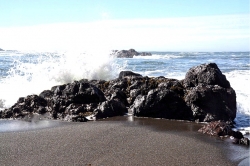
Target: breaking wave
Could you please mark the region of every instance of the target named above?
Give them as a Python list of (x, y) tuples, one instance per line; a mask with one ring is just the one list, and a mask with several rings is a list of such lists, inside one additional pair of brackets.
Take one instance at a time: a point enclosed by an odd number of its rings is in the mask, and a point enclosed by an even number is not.
[(8, 54), (8, 58), (13, 60), (8, 69), (7, 76), (0, 78), (0, 109), (2, 108), (9, 107), (15, 103), (19, 97), (24, 97), (31, 94), (38, 94), (44, 90), (49, 89), (53, 86), (72, 82), (76, 80), (85, 79), (100, 79), (109, 80), (115, 78), (122, 69), (123, 67), (118, 65), (114, 60), (116, 60), (110, 56), (108, 52), (96, 53), (90, 53), (74, 52), (69, 52), (57, 53), (36, 53), (32, 52), (15, 54)]

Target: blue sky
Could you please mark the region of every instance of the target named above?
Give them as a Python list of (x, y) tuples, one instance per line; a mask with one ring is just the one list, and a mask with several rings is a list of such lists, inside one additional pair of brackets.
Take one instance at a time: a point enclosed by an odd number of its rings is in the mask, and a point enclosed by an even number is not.
[(134, 48), (137, 50), (154, 51), (249, 51), (249, 38), (250, 34), (249, 25), (249, 0), (174, 0), (126, 0), (122, 1), (108, 0), (30, 0), (0, 0), (0, 6), (1, 10), (0, 19), (0, 47), (8, 49), (31, 49), (35, 50), (40, 49), (48, 50), (73, 49), (92, 49), (96, 47), (110, 49), (125, 49)]

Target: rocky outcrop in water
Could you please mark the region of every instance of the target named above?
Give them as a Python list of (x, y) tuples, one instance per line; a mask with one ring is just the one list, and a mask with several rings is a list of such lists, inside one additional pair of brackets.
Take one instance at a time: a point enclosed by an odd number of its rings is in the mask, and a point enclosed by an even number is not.
[(4, 51), (4, 50), (0, 48), (0, 51)]
[(117, 51), (119, 50), (112, 50), (114, 51), (110, 54), (118, 58), (133, 58), (135, 56), (149, 56), (153, 55), (149, 52), (138, 52), (133, 49), (128, 49), (130, 50), (123, 50)]
[(34, 114), (46, 115), (47, 118), (67, 120), (70, 121), (85, 121), (91, 117), (98, 118), (96, 119), (123, 115), (127, 113), (140, 117), (148, 117), (174, 119), (190, 120), (192, 121), (196, 120), (206, 122), (218, 120), (228, 121), (230, 124), (236, 116), (236, 96), (235, 91), (231, 88), (230, 84), (215, 63), (209, 63), (200, 65), (192, 68), (187, 72), (186, 76), (183, 80), (179, 80), (162, 77), (152, 77), (152, 78), (128, 71), (121, 72), (118, 78), (109, 81), (101, 80), (82, 80), (67, 84), (55, 86), (48, 90), (43, 91), (38, 95), (31, 95), (20, 99), (10, 108), (0, 112), (0, 118), (20, 118)]

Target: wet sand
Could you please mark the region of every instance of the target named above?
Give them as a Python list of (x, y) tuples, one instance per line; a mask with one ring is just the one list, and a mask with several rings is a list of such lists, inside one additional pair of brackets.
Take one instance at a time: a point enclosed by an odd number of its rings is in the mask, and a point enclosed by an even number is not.
[(52, 127), (33, 130), (9, 132), (0, 132), (0, 165), (81, 165), (150, 165), (220, 165), (249, 165), (249, 148), (233, 144), (228, 141), (218, 139), (214, 137), (210, 137), (197, 132), (201, 125), (189, 122), (181, 122), (157, 119), (122, 117), (117, 117), (99, 121), (80, 123), (61, 122), (61, 125)]

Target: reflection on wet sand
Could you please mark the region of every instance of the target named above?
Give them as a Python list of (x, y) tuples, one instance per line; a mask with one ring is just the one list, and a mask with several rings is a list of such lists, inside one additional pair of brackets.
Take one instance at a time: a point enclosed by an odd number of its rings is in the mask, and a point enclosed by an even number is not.
[[(92, 162), (97, 164), (113, 164), (118, 162), (126, 163), (129, 156), (130, 164), (133, 164), (148, 161), (160, 162), (171, 161), (173, 165), (176, 161), (170, 156), (163, 155), (171, 153), (172, 157), (177, 157), (180, 162), (192, 163), (189, 159), (191, 158), (198, 163), (210, 163), (210, 159), (205, 156), (212, 156), (211, 162), (229, 165), (236, 165), (234, 163), (249, 164), (249, 148), (243, 146), (235, 145), (228, 141), (217, 137), (212, 137), (196, 132), (203, 124), (193, 122), (169, 120), (163, 119), (143, 118), (139, 118), (131, 116), (118, 117), (108, 118), (96, 121), (90, 121), (85, 123), (79, 122), (67, 122), (47, 120), (30, 121), (30, 122), (18, 120), (0, 120), (0, 144), (4, 150), (2, 155), (7, 157), (10, 160), (2, 160), (7, 164), (12, 164), (13, 159), (17, 160), (22, 164), (27, 164), (25, 159), (29, 157), (25, 154), (29, 152), (29, 148), (37, 149), (30, 154), (42, 163), (46, 161), (39, 157), (41, 151), (45, 151), (43, 155), (49, 158), (51, 153), (58, 155), (58, 151), (63, 152), (55, 158), (65, 163), (74, 161), (75, 156), (82, 158), (77, 162), (89, 162), (88, 158), (93, 158)], [(18, 148), (20, 144), (27, 144), (26, 148), (22, 149), (22, 157), (14, 151), (10, 150)], [(123, 154), (123, 158), (114, 157), (119, 153)], [(69, 153), (75, 154), (64, 161)], [(77, 153), (69, 151), (72, 149), (78, 149)], [(57, 160), (50, 160), (51, 164), (55, 164)], [(132, 155), (133, 152), (138, 152), (137, 156)], [(160, 154), (156, 158), (151, 154)], [(33, 164), (33, 160), (28, 161)], [(69, 145), (65, 147), (62, 145)], [(114, 161), (109, 160), (112, 158)]]
[(65, 123), (62, 123), (64, 122), (53, 120), (38, 120), (34, 121), (16, 120), (0, 120), (0, 132), (9, 132), (20, 131), (35, 130), (39, 129), (48, 128), (59, 126)]

